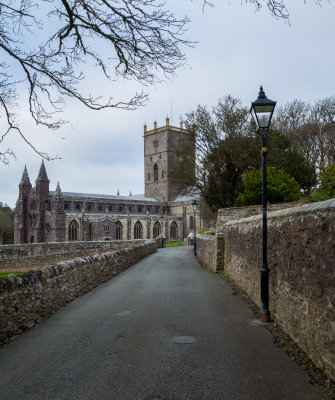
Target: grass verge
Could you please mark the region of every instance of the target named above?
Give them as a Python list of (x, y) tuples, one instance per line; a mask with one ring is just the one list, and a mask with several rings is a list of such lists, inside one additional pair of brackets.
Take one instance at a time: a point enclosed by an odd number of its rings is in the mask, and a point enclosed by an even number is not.
[(18, 271), (10, 272), (12, 271), (7, 272), (9, 271), (3, 271), (5, 272), (0, 272), (0, 278), (2, 278), (6, 277), (11, 274), (18, 275), (20, 275), (24, 273), (23, 271)]
[(174, 242), (167, 242), (165, 245), (165, 247), (173, 247), (184, 246), (184, 242), (182, 241), (178, 241)]

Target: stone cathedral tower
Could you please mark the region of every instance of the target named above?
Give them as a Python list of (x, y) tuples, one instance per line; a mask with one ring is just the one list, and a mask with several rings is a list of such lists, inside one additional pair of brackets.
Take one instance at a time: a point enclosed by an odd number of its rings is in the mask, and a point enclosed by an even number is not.
[(145, 197), (152, 198), (156, 198), (165, 201), (171, 201), (177, 194), (170, 182), (168, 173), (176, 158), (176, 152), (183, 140), (184, 133), (182, 121), (179, 127), (170, 126), (169, 118), (166, 118), (166, 125), (158, 128), (157, 126), (157, 122), (154, 123), (154, 129), (148, 131), (146, 124), (144, 127), (144, 161), (145, 183)]

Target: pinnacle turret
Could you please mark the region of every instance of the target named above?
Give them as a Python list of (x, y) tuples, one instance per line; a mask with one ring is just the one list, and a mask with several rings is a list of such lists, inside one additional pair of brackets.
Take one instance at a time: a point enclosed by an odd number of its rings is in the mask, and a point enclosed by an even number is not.
[(36, 178), (36, 182), (39, 181), (46, 181), (50, 182), (49, 181), (46, 171), (43, 159), (42, 162), (37, 179)]
[(26, 166), (25, 166), (22, 177), (20, 183), (20, 185), (28, 185), (32, 186), (31, 185), (29, 177)]
[(57, 186), (53, 197), (56, 198), (63, 198), (59, 183), (58, 181)]

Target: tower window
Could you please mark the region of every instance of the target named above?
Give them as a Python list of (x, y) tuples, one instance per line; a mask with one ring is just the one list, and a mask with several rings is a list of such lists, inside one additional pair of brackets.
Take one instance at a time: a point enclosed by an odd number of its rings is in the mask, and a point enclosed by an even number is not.
[(105, 233), (109, 233), (110, 231), (110, 225), (108, 224), (104, 224), (104, 231)]
[(154, 176), (154, 181), (158, 181), (158, 167), (156, 163), (153, 168)]
[(150, 181), (150, 173), (148, 173), (148, 181)]

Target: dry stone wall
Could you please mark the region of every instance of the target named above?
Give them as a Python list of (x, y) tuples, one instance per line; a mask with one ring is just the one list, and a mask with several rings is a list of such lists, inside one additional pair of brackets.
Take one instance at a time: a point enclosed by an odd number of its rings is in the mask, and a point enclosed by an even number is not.
[[(322, 368), (331, 378), (335, 380), (335, 219), (335, 199), (271, 212), (268, 215), (268, 260), (270, 272), (270, 313), (276, 321), (310, 357), (318, 367)], [(224, 269), (251, 297), (258, 305), (260, 301), (260, 274), (262, 247), (262, 215), (225, 222), (217, 227), (222, 242)]]
[(31, 257), (43, 255), (61, 254), (68, 252), (73, 252), (81, 250), (98, 249), (116, 249), (125, 247), (137, 243), (142, 243), (144, 240), (116, 240), (114, 241), (83, 241), (61, 242), (31, 243), (25, 244), (3, 245), (0, 246), (0, 260), (27, 257)]
[(196, 238), (197, 254), (198, 259), (202, 266), (214, 272), (217, 272), (217, 243), (215, 235), (201, 235), (197, 234)]
[(61, 262), (28, 272), (19, 276), (10, 275), (6, 278), (0, 278), (0, 345), (11, 337), (20, 333), (26, 329), (41, 321), (68, 303), (116, 275), (150, 254), (154, 253), (157, 249), (156, 241), (146, 241), (127, 248), (95, 255), (91, 257), (77, 258), (67, 262)]

